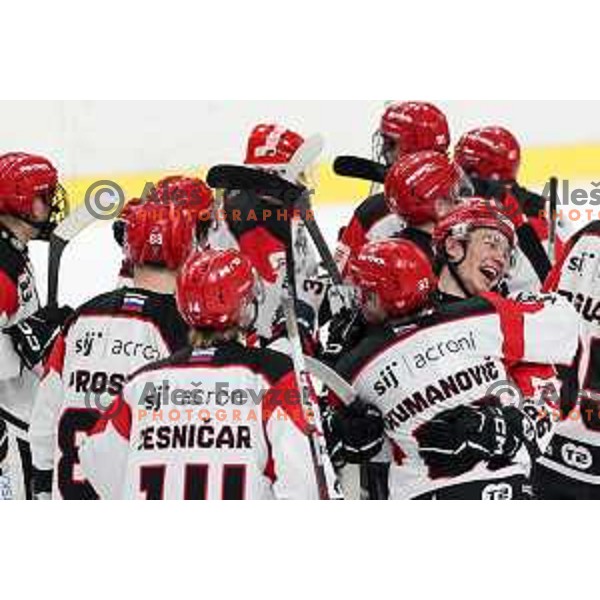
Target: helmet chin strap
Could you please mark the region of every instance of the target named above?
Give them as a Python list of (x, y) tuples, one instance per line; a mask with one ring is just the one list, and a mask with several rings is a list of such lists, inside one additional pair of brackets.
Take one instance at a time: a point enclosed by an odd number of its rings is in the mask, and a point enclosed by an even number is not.
[(445, 261), (451, 275), (455, 282), (458, 286), (467, 299), (473, 297), (473, 295), (467, 288), (457, 268), (466, 260), (468, 250), (468, 246), (466, 241), (462, 241), (463, 255), (461, 259), (457, 261), (451, 261), (446, 253)]
[[(254, 328), (259, 314), (259, 301), (255, 298), (250, 305), (247, 305), (246, 309), (246, 313), (244, 316), (244, 322), (240, 326), (242, 330), (247, 332)], [(250, 310), (252, 312), (250, 315)]]
[(447, 263), (448, 268), (451, 275), (454, 280), (460, 289), (467, 299), (472, 297), (474, 295), (470, 292), (469, 292), (463, 280), (458, 271), (458, 266), (462, 263), (464, 259), (457, 263), (453, 263), (449, 261)]

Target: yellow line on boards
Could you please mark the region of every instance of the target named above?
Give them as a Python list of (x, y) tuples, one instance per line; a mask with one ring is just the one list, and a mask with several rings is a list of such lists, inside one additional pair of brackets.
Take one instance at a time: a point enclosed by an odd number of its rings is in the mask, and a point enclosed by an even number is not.
[[(523, 185), (537, 188), (542, 187), (553, 176), (581, 183), (600, 181), (600, 144), (582, 144), (578, 145), (533, 148), (525, 149), (520, 177), (520, 181)], [(115, 181), (123, 190), (127, 200), (141, 195), (149, 182), (155, 182), (168, 175), (183, 174), (202, 177), (207, 169), (198, 167), (173, 171), (100, 175), (66, 179), (64, 184), (73, 203), (76, 204), (82, 201), (88, 188), (95, 182), (101, 180)], [(324, 163), (318, 166), (318, 185), (314, 201), (314, 205), (341, 204), (356, 203), (367, 196), (370, 185), (366, 182), (335, 176), (330, 163)]]

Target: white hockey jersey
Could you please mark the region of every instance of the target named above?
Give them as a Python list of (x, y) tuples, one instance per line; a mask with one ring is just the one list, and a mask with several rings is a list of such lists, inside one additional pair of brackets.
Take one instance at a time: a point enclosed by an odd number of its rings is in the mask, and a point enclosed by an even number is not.
[(78, 449), (81, 436), (93, 427), (110, 404), (113, 397), (121, 391), (129, 375), (144, 365), (166, 357), (187, 344), (187, 327), (179, 315), (173, 296), (155, 293), (146, 290), (125, 288), (102, 295), (88, 302), (81, 307), (57, 340), (46, 365), (46, 373), (40, 385), (33, 413), (30, 434), (34, 466), (41, 471), (53, 471), (52, 498), (57, 499), (98, 499), (97, 491), (84, 479), (79, 466)]
[(6, 461), (0, 464), (0, 499), (23, 499), (27, 498), (25, 463), (29, 460), (28, 437), (28, 430), (33, 402), (39, 380), (38, 374), (26, 368), (14, 348), (11, 337), (2, 331), (33, 315), (40, 307), (34, 279), (33, 269), (28, 256), (26, 246), (21, 242), (7, 229), (0, 224), (0, 418), (6, 422), (9, 434), (9, 450)]
[(556, 292), (570, 302), (579, 315), (582, 331), (581, 348), (571, 370), (573, 383), (571, 393), (563, 410), (564, 419), (559, 425), (545, 456), (539, 460), (542, 465), (572, 479), (595, 485), (600, 485), (600, 221), (595, 221), (577, 233), (569, 242), (562, 258), (551, 274), (546, 286), (548, 290)]
[[(236, 342), (229, 342), (216, 348), (186, 351), (140, 371), (130, 382), (83, 444), (81, 458), (85, 474), (102, 493), (103, 497), (128, 499), (171, 500), (318, 499), (321, 493), (315, 471), (306, 421), (290, 359), (274, 351), (247, 348)], [(334, 477), (331, 465), (326, 456), (325, 467), (329, 478)]]
[[(558, 297), (522, 304), (490, 294), (484, 297), (440, 307), (433, 314), (399, 330), (382, 328), (379, 334), (369, 337), (340, 362), (336, 370), (354, 385), (360, 398), (377, 406), (383, 412), (386, 435), (392, 448), (393, 458), (389, 476), (390, 499), (408, 499), (440, 497), (451, 498), (454, 490), (470, 486), (470, 493), (482, 498), (513, 497), (512, 483), (528, 481), (532, 462), (528, 451), (524, 445), (514, 459), (502, 465), (493, 465), (483, 461), (456, 476), (435, 472), (427, 463), (422, 453), (421, 427), (437, 416), (462, 405), (484, 401), (517, 402), (531, 420), (531, 427), (542, 450), (549, 440), (553, 421), (552, 408), (536, 389), (551, 379), (555, 371), (522, 364), (529, 363), (548, 365), (569, 363), (575, 355), (578, 344), (578, 327), (576, 315), (568, 303)], [(523, 389), (523, 399), (514, 384), (513, 373), (519, 370), (519, 388)], [(525, 373), (529, 384), (523, 384)]]

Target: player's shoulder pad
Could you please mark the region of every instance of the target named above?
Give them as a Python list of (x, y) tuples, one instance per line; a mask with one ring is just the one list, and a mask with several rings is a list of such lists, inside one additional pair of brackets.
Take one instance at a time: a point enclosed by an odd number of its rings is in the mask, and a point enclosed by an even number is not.
[(120, 290), (114, 290), (94, 297), (88, 300), (78, 307), (69, 319), (64, 328), (64, 332), (67, 333), (70, 327), (77, 322), (80, 318), (97, 314), (107, 314), (116, 313), (120, 304)]
[(369, 361), (378, 354), (384, 351), (397, 340), (397, 335), (393, 328), (386, 325), (369, 328), (360, 342), (353, 348), (346, 352), (336, 364), (334, 369), (339, 375), (347, 381), (352, 381), (354, 377), (362, 368)]
[(148, 290), (125, 288), (120, 288), (97, 296), (88, 301), (78, 308), (70, 323), (74, 322), (81, 316), (102, 314), (107, 315), (141, 317), (153, 323), (159, 330), (172, 351), (178, 350), (187, 344), (188, 328), (180, 315), (173, 295), (155, 293)]
[(120, 307), (122, 300), (122, 290), (119, 289), (104, 293), (94, 297), (82, 304), (75, 312), (76, 316), (81, 316), (92, 313), (99, 312), (117, 312)]
[(458, 320), (470, 317), (479, 316), (496, 312), (496, 307), (495, 303), (491, 301), (489, 297), (479, 296), (454, 302), (448, 302), (437, 305), (435, 310), (425, 314), (419, 318), (418, 322), (421, 327), (429, 327), (444, 323)]
[(379, 193), (371, 196), (364, 200), (355, 211), (355, 215), (365, 230), (371, 229), (369, 228), (390, 213), (383, 193)]
[(148, 292), (144, 308), (143, 314), (151, 320), (157, 326), (168, 345), (173, 352), (177, 351), (187, 346), (188, 342), (188, 338), (189, 328), (183, 319), (178, 309), (176, 300), (174, 295), (160, 294)]

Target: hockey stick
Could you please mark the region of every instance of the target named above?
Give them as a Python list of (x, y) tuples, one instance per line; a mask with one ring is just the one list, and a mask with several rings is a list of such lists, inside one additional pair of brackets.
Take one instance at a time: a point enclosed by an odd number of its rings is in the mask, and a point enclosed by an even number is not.
[(297, 202), (296, 206), (300, 212), (301, 217), (313, 241), (325, 268), (329, 275), (332, 281), (336, 285), (343, 285), (343, 279), (329, 247), (314, 216), (310, 201), (310, 193), (306, 193), (301, 196)]
[[(296, 202), (296, 206), (300, 211), (300, 215), (316, 247), (325, 268), (334, 284), (342, 285), (343, 281), (335, 260), (315, 219), (310, 200), (311, 194), (305, 187)], [(317, 134), (307, 138), (300, 148), (294, 155), (288, 167), (288, 174), (294, 178), (290, 180), (296, 183), (301, 173), (305, 171), (307, 167), (314, 163), (322, 152), (324, 144), (323, 137)]]
[(54, 233), (50, 236), (49, 244), (47, 282), (47, 305), (52, 308), (58, 307), (58, 289), (60, 264), (63, 252), (69, 242)]
[(306, 369), (317, 379), (327, 386), (347, 407), (358, 400), (358, 396), (356, 390), (334, 370), (324, 363), (313, 357), (304, 355), (304, 360), (306, 365)]
[[(330, 494), (323, 458), (326, 454), (323, 437), (319, 425), (319, 416), (311, 401), (311, 386), (302, 348), (302, 344), (296, 316), (295, 301), (295, 265), (293, 255), (293, 224), (291, 218), (289, 222), (291, 243), (286, 252), (286, 265), (283, 288), (282, 306), (286, 320), (286, 325), (290, 342), (292, 359), (304, 414), (309, 425), (309, 442), (320, 499), (330, 499)], [(250, 191), (269, 196), (282, 201), (286, 207), (294, 205), (301, 196), (310, 194), (309, 190), (301, 186), (295, 185), (275, 174), (250, 168), (230, 165), (220, 165), (209, 169), (206, 180), (211, 187), (221, 189)]]
[(324, 140), (321, 135), (315, 134), (305, 140), (298, 150), (296, 151), (291, 160), (283, 169), (283, 177), (292, 183), (297, 183), (301, 174), (305, 172), (307, 168), (314, 164), (322, 152), (324, 145)]
[(311, 192), (306, 188), (283, 179), (280, 175), (246, 167), (231, 165), (219, 165), (210, 169), (206, 180), (209, 186), (219, 189), (242, 190), (254, 192), (275, 198), (283, 202), (285, 206), (297, 208), (317, 248), (325, 267), (333, 281), (338, 285), (342, 283), (342, 279), (332, 254), (312, 214), (310, 203)]
[(309, 443), (320, 500), (330, 500), (331, 496), (324, 462), (324, 458), (327, 454), (318, 409), (311, 400), (311, 386), (309, 374), (302, 348), (302, 344), (295, 309), (295, 266), (293, 254), (293, 222), (290, 222), (291, 247), (287, 250), (283, 289), (282, 306), (286, 320), (286, 326), (291, 348), (291, 355), (298, 388), (300, 392), (302, 406), (305, 417), (309, 425)]
[(334, 164), (334, 172), (340, 176), (364, 180), (380, 184), (384, 184), (388, 169), (386, 166), (371, 160), (353, 156), (340, 156), (335, 159)]
[(207, 173), (206, 181), (209, 186), (216, 189), (235, 190), (242, 190), (266, 195), (282, 201), (286, 206), (295, 204), (305, 189), (290, 182), (275, 174), (253, 168), (235, 165), (218, 165), (211, 168)]
[[(306, 367), (313, 376), (324, 384), (348, 407), (356, 401), (360, 402), (356, 390), (334, 370), (320, 361), (310, 356), (304, 356)], [(338, 471), (338, 476), (345, 498), (355, 500), (359, 500), (361, 495), (361, 471), (358, 465), (347, 464), (342, 469)]]
[(552, 264), (556, 264), (557, 260), (557, 238), (558, 216), (558, 187), (559, 183), (557, 177), (552, 177), (550, 180), (550, 225), (548, 247), (548, 256)]
[[(57, 307), (58, 303), (59, 273), (62, 256), (68, 244), (83, 231), (97, 220), (98, 216), (95, 210), (90, 210), (86, 201), (58, 225), (50, 237), (49, 244), (48, 262), (47, 285), (47, 304), (51, 307)], [(112, 209), (120, 202), (116, 199), (114, 203), (108, 206), (102, 206), (102, 212), (109, 214)]]

